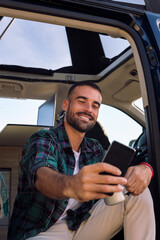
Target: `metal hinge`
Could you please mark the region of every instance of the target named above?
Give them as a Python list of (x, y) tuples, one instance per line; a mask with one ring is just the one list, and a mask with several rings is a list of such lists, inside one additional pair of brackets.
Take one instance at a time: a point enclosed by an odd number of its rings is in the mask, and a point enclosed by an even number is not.
[(150, 62), (150, 63), (152, 67), (156, 67), (158, 64), (158, 63), (157, 59), (156, 54), (152, 46), (148, 46), (147, 48), (147, 52)]

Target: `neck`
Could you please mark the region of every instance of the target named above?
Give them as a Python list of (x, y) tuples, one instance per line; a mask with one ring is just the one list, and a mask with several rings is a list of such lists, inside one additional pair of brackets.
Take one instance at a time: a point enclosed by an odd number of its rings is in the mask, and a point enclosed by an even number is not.
[(85, 133), (82, 133), (78, 131), (67, 123), (65, 119), (64, 124), (65, 128), (72, 147), (72, 149), (76, 151), (77, 152), (79, 152), (81, 143), (84, 137)]

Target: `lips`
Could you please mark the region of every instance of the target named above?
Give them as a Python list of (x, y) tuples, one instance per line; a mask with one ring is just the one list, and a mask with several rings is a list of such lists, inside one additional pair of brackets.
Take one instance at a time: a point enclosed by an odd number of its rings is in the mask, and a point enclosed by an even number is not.
[(76, 114), (85, 120), (88, 120), (86, 121), (90, 120), (94, 120), (94, 118), (91, 114), (83, 112), (79, 112)]

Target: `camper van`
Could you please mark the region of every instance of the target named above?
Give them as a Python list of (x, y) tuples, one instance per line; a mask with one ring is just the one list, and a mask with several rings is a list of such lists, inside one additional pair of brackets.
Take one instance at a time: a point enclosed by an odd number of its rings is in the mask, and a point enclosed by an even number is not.
[[(156, 240), (160, 240), (160, 116), (160, 2), (156, 0), (135, 1), (113, 0), (26, 0), (0, 0), (0, 77), (0, 171), (4, 179), (9, 203), (8, 214), (0, 219), (0, 240), (6, 240), (9, 223), (17, 190), (19, 171), (19, 166), (22, 150), (28, 138), (37, 131), (43, 128), (49, 128), (57, 125), (62, 111), (62, 102), (72, 84), (85, 80), (95, 82), (102, 90), (103, 100), (98, 121), (101, 123), (110, 141), (117, 140), (132, 147), (136, 142), (139, 154), (147, 154), (153, 169), (154, 175), (149, 186), (153, 198), (156, 221)], [(123, 230), (112, 239), (124, 240)]]

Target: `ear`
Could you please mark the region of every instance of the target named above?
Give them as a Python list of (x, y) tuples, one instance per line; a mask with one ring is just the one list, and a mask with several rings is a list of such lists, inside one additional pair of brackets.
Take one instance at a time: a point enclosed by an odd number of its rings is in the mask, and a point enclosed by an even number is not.
[(63, 102), (62, 107), (62, 109), (66, 112), (68, 109), (69, 102), (66, 98)]

